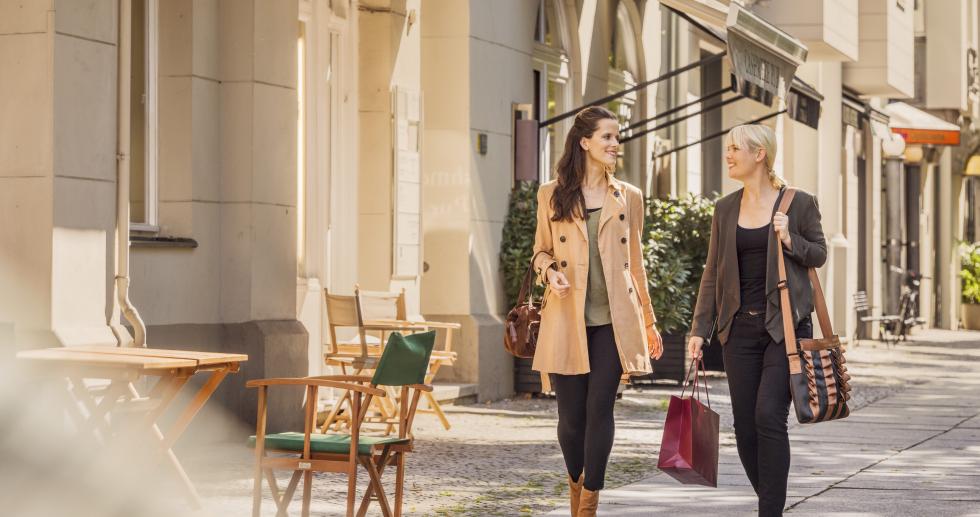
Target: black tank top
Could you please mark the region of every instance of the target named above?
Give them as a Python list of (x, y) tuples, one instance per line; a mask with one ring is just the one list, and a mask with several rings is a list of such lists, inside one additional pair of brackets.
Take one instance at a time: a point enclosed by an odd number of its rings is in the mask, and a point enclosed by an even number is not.
[(738, 261), (740, 286), (740, 311), (765, 311), (766, 270), (769, 234), (771, 230), (771, 223), (762, 227), (747, 229), (737, 225), (736, 236), (736, 245)]

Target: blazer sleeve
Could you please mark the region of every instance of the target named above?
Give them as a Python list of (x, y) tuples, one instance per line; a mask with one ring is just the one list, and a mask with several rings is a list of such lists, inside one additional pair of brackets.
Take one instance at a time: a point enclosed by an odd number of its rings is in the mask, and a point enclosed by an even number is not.
[(648, 280), (642, 250), (642, 234), (644, 222), (645, 203), (641, 193), (632, 194), (628, 197), (630, 202), (629, 211), (629, 258), (630, 272), (637, 287), (639, 299), (642, 309), (646, 328), (654, 326), (656, 319), (649, 292)]
[[(825, 236), (822, 229), (820, 211), (815, 196), (807, 195), (798, 216), (799, 223), (798, 232), (790, 231), (791, 249), (785, 255), (805, 268), (820, 268), (827, 260), (827, 249)], [(788, 214), (791, 219), (794, 214)]]
[(717, 280), (718, 238), (719, 226), (717, 214), (718, 214), (717, 205), (712, 218), (707, 258), (703, 274), (701, 279), (691, 327), (691, 335), (701, 337), (707, 341), (713, 323), (716, 318), (715, 288)]
[(533, 249), (533, 267), (536, 273), (538, 283), (542, 285), (546, 284), (546, 277), (544, 275), (548, 268), (552, 268), (556, 262), (554, 258), (553, 240), (551, 230), (549, 211), (550, 201), (544, 192), (544, 185), (538, 188), (537, 199), (537, 215), (535, 237)]

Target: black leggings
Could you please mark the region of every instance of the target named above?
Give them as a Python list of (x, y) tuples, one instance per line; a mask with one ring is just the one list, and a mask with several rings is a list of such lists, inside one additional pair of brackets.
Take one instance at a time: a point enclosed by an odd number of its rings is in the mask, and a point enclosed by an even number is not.
[[(758, 497), (759, 517), (782, 515), (785, 504), (790, 463), (790, 447), (787, 425), (790, 397), (788, 362), (783, 342), (775, 343), (765, 328), (765, 314), (751, 316), (739, 314), (734, 321), (729, 338), (723, 349), (725, 366), (732, 402), (737, 450), (744, 469)], [(797, 337), (812, 337), (812, 325), (808, 316), (797, 327)]]
[(622, 368), (611, 324), (586, 328), (590, 369), (590, 373), (578, 375), (552, 375), (552, 382), (557, 396), (558, 416), (558, 438), (568, 473), (573, 480), (578, 480), (584, 469), (584, 487), (592, 491), (601, 490), (604, 486), (605, 473), (614, 438), (614, 406), (622, 372)]

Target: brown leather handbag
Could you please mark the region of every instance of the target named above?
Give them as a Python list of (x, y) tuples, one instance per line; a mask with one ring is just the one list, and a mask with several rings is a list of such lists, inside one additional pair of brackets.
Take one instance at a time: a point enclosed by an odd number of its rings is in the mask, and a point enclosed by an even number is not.
[[(779, 287), (786, 351), (789, 361), (790, 386), (797, 418), (800, 423), (813, 423), (842, 418), (849, 415), (850, 384), (843, 350), (838, 337), (833, 331), (824, 295), (815, 268), (810, 268), (808, 272), (814, 295), (814, 305), (823, 337), (819, 339), (797, 339), (791, 313), (783, 246), (780, 240), (780, 252), (778, 256)], [(786, 215), (796, 190), (787, 187), (778, 210)]]
[(540, 323), (540, 312), (542, 304), (533, 300), (533, 293), (531, 287), (531, 281), (535, 254), (531, 260), (518, 295), (517, 305), (510, 310), (505, 321), (504, 347), (507, 351), (518, 358), (533, 358), (534, 356)]

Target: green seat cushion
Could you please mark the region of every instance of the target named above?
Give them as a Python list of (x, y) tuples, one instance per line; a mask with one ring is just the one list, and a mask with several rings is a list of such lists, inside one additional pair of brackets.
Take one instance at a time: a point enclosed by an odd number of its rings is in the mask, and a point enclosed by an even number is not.
[[(351, 439), (350, 435), (330, 434), (326, 435), (313, 433), (310, 438), (310, 447), (312, 452), (321, 453), (330, 453), (349, 454)], [(284, 450), (302, 452), (304, 445), (304, 434), (296, 432), (286, 432), (282, 433), (270, 434), (265, 436), (265, 449)], [(358, 444), (358, 455), (369, 455), (375, 446), (409, 443), (410, 439), (406, 438), (365, 436), (360, 436)], [(248, 441), (250, 448), (255, 446), (256, 438), (253, 434)]]

